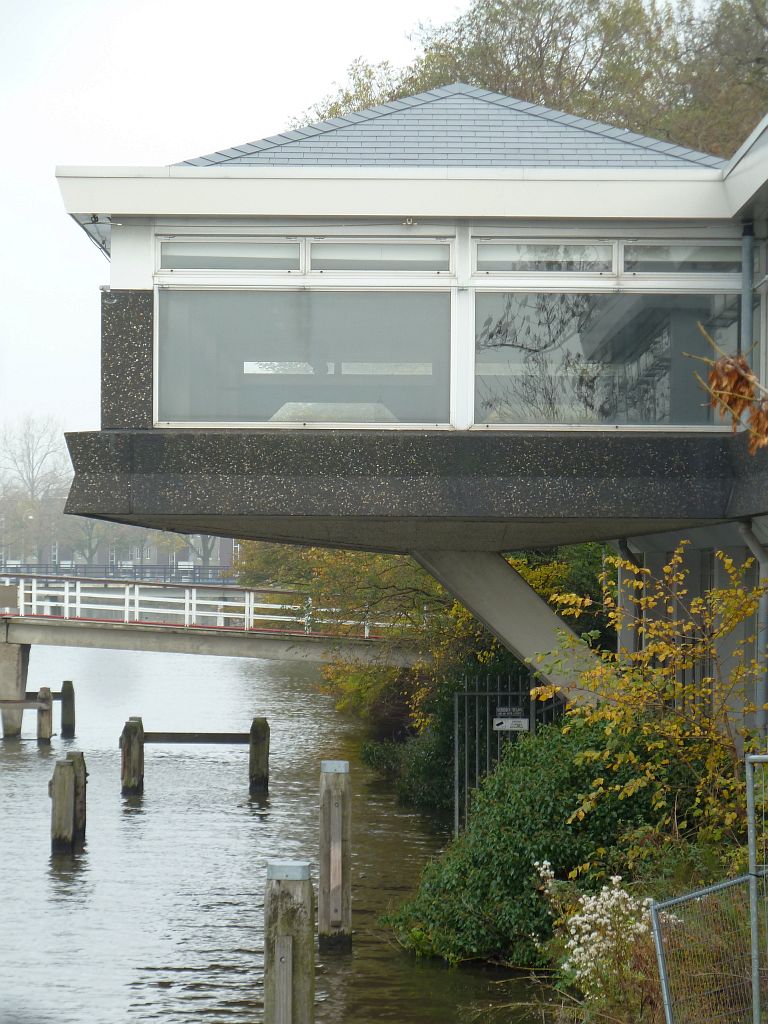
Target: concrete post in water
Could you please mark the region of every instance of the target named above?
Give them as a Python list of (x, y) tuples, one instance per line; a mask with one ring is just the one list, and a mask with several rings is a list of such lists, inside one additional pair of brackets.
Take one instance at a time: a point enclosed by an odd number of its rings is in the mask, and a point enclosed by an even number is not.
[(52, 709), (52, 694), (50, 688), (46, 687), (40, 687), (38, 693), (37, 730), (37, 740), (39, 744), (50, 744), (52, 735), (52, 722), (53, 718)]
[(144, 779), (144, 732), (141, 717), (131, 717), (125, 724), (120, 740), (121, 754), (121, 791), (123, 795), (138, 795), (143, 793)]
[[(30, 649), (30, 644), (20, 644), (2, 643), (0, 647), (0, 700), (25, 700)], [(3, 709), (1, 713), (3, 737), (20, 736), (22, 722), (23, 709), (15, 710)]]
[(75, 766), (71, 760), (58, 760), (55, 765), (53, 776), (49, 784), (49, 794), (52, 800), (51, 821), (51, 853), (70, 853), (74, 850), (75, 836)]
[(351, 787), (348, 761), (322, 761), (320, 781), (320, 836), (318, 922), (319, 942), (321, 951), (349, 952), (352, 944), (351, 899)]
[(72, 763), (74, 771), (74, 806), (73, 837), (76, 845), (82, 844), (85, 838), (86, 826), (86, 799), (87, 773), (84, 755), (80, 752), (69, 752), (66, 759)]
[(265, 1024), (314, 1024), (315, 963), (314, 958), (314, 896), (309, 871), (309, 862), (282, 862), (275, 861), (267, 863), (267, 882), (265, 898)]
[(60, 734), (62, 738), (73, 738), (75, 735), (75, 696), (73, 682), (69, 680), (63, 680), (61, 690), (61, 727)]
[(249, 790), (251, 795), (264, 795), (268, 792), (269, 775), (270, 728), (266, 718), (254, 718), (251, 725), (249, 741)]

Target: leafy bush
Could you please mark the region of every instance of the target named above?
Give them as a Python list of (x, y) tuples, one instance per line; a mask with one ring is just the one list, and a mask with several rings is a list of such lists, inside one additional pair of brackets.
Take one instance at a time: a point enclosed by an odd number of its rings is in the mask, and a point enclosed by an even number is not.
[[(426, 866), (415, 898), (388, 917), (403, 945), (418, 954), (439, 956), (453, 963), (474, 957), (522, 966), (543, 962), (539, 944), (551, 934), (551, 921), (534, 863), (549, 860), (557, 877), (566, 878), (582, 871), (587, 886), (604, 877), (599, 860), (626, 834), (655, 819), (651, 796), (646, 788), (607, 798), (581, 819), (572, 816), (593, 783), (594, 765), (579, 755), (600, 745), (605, 739), (600, 725), (587, 725), (577, 715), (572, 717), (567, 731), (551, 725), (509, 747), (496, 770), (488, 776), (473, 798), (467, 829), (451, 845), (441, 859)], [(617, 781), (629, 784), (634, 768), (629, 760), (617, 767)], [(632, 750), (639, 736), (628, 733), (622, 738), (627, 750)], [(690, 763), (685, 771), (695, 772), (700, 766)]]
[(446, 759), (450, 755), (436, 730), (430, 729), (423, 733), (410, 737), (404, 742), (393, 741), (371, 742), (365, 743), (361, 749), (362, 760), (386, 781), (394, 783), (398, 798), (405, 804), (438, 812), (451, 810), (453, 802), (452, 774), (446, 767)]

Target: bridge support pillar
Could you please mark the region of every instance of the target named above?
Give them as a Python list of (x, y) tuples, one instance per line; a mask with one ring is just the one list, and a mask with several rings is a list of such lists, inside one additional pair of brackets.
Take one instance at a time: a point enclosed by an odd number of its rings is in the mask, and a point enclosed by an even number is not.
[[(26, 690), (30, 650), (30, 644), (0, 643), (0, 700), (24, 700)], [(4, 737), (19, 736), (21, 731), (23, 711), (3, 709), (1, 713), (2, 721), (2, 732)]]
[(420, 550), (411, 552), (412, 557), (444, 586), (520, 660), (530, 662), (542, 678), (566, 691), (571, 699), (589, 699), (590, 695), (576, 686), (577, 674), (592, 663), (594, 657), (583, 644), (566, 653), (557, 666), (538, 666), (537, 655), (558, 651), (563, 633), (576, 640), (576, 634), (547, 604), (509, 564), (501, 554), (483, 551)]

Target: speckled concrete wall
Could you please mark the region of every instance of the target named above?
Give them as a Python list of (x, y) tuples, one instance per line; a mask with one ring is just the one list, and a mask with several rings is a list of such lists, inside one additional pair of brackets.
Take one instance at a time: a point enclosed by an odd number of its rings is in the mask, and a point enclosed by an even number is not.
[(466, 433), (419, 431), (150, 430), (111, 434), (88, 433), (67, 435), (76, 475), (67, 510), (153, 526), (240, 536), (396, 550), (441, 546), (497, 550), (671, 530), (768, 512), (768, 457), (744, 458), (744, 438), (712, 434), (609, 434), (481, 431)]
[(103, 430), (139, 428), (151, 428), (153, 424), (153, 291), (114, 290), (102, 293), (101, 424)]

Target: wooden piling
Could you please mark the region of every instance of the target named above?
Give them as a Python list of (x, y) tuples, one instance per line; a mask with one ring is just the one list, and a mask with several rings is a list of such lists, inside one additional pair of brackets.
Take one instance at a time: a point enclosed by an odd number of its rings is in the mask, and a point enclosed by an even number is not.
[(249, 736), (249, 791), (251, 795), (264, 795), (268, 792), (269, 774), (270, 728), (266, 718), (253, 718)]
[(52, 800), (51, 817), (51, 853), (73, 853), (75, 840), (75, 766), (71, 760), (60, 760), (55, 763), (53, 776), (49, 784), (49, 794)]
[(62, 738), (73, 738), (75, 735), (75, 696), (73, 684), (72, 680), (63, 680), (60, 697), (61, 703), (61, 727), (60, 734)]
[(265, 1024), (314, 1024), (315, 961), (314, 946), (314, 898), (308, 862), (269, 862), (267, 866), (267, 882), (265, 900)]
[(73, 764), (75, 785), (74, 792), (74, 811), (73, 834), (75, 845), (83, 844), (85, 838), (86, 826), (86, 799), (87, 773), (84, 755), (80, 752), (69, 752), (66, 759)]
[(38, 692), (37, 731), (37, 742), (40, 744), (50, 744), (52, 735), (53, 716), (52, 715), (52, 694), (50, 688), (46, 687), (40, 687)]
[(352, 945), (351, 897), (351, 793), (349, 761), (322, 761), (321, 765), (320, 788), (320, 835), (318, 921), (319, 943), (321, 951), (350, 952)]
[(144, 732), (141, 717), (131, 717), (125, 724), (120, 740), (121, 755), (121, 791), (123, 795), (139, 795), (143, 793), (144, 781)]
[[(25, 695), (29, 660), (30, 644), (0, 643), (0, 700), (23, 701)], [(17, 705), (5, 705), (0, 709), (3, 737), (15, 737), (21, 734), (23, 708)]]

